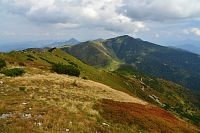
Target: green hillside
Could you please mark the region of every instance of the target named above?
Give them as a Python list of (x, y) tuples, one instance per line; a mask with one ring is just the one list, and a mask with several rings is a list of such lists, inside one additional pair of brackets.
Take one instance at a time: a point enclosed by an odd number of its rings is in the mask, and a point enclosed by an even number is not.
[[(134, 67), (130, 65), (122, 65), (114, 72), (116, 73), (132, 79), (133, 78), (135, 78), (139, 80), (144, 85), (143, 90), (146, 94), (147, 92), (151, 98), (159, 105), (166, 109), (181, 115), (183, 117), (187, 117), (188, 119), (192, 119), (198, 123), (199, 119), (199, 114), (191, 115), (192, 111), (194, 113), (196, 109), (200, 108), (200, 102), (199, 104), (200, 99), (199, 94), (195, 94), (188, 89), (185, 88), (177, 84), (161, 79), (150, 76), (140, 71), (139, 71)], [(152, 89), (146, 89), (146, 85), (147, 86)], [(191, 106), (194, 110), (190, 110)]]
[[(84, 42), (79, 44), (72, 47), (64, 47), (63, 50), (68, 52), (70, 54), (79, 59), (87, 64), (91, 65), (96, 67), (107, 68), (107, 70), (114, 70), (118, 68), (119, 64), (121, 64), (122, 61), (118, 60), (116, 56), (115, 55), (114, 51), (111, 50), (113, 49), (109, 49), (104, 46), (102, 42), (94, 41), (87, 41), (89, 42)], [(79, 52), (82, 51), (84, 52)]]
[[(84, 63), (70, 55), (60, 49), (28, 49), (28, 50), (6, 53), (1, 53), (0, 58), (6, 60), (8, 67), (15, 67), (17, 66), (28, 69), (31, 68), (38, 68), (46, 72), (51, 72), (51, 68), (52, 64), (56, 63), (71, 64), (76, 64), (81, 71), (81, 78), (88, 79), (105, 84), (115, 89), (125, 92), (129, 94), (140, 98), (146, 101), (166, 109), (181, 117), (194, 123), (198, 125), (200, 121), (199, 118), (199, 100), (197, 95), (186, 89), (180, 86), (170, 82), (164, 80), (158, 79), (153, 79), (148, 76), (144, 76), (140, 77), (138, 74), (134, 77), (128, 76), (123, 74), (122, 71), (112, 72), (108, 72), (104, 70), (97, 69)], [(129, 70), (128, 74), (132, 73)], [(34, 73), (38, 73), (35, 70)], [(29, 69), (32, 71), (33, 69)], [(135, 73), (139, 73), (138, 71)]]
[[(161, 46), (145, 41), (139, 39), (135, 39), (126, 35), (118, 37), (109, 39), (102, 42), (88, 42), (82, 43), (76, 46), (73, 46), (69, 48), (64, 48), (64, 50), (72, 55), (88, 64), (99, 67), (108, 68), (112, 68), (113, 64), (112, 61), (116, 61), (119, 63), (114, 67), (115, 69), (121, 64), (129, 64), (134, 65), (137, 69), (146, 73), (150, 75), (169, 80), (182, 85), (188, 88), (199, 91), (200, 85), (200, 56), (186, 51), (165, 47)], [(80, 50), (82, 52), (77, 52)]]

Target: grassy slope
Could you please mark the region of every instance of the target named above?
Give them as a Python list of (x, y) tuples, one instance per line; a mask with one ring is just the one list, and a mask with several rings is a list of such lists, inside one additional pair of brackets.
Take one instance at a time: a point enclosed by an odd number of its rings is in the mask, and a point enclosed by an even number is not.
[[(103, 70), (99, 70), (91, 66), (85, 64), (79, 60), (70, 55), (59, 49), (56, 49), (52, 52), (48, 52), (46, 51), (40, 52), (32, 50), (30, 50), (23, 52), (13, 52), (5, 54), (0, 55), (0, 57), (6, 60), (12, 64), (12, 63), (19, 64), (20, 62), (24, 62), (27, 66), (32, 66), (44, 69), (45, 70), (50, 70), (51, 64), (48, 63), (49, 61), (54, 63), (58, 63), (69, 64), (68, 62), (71, 61), (78, 65), (81, 71), (81, 77), (86, 77), (95, 81), (111, 86), (116, 89), (122, 90), (128, 86), (123, 80), (123, 78), (111, 73), (106, 72)], [(33, 59), (33, 61), (29, 61), (26, 59), (30, 58), (26, 56), (28, 55), (31, 55), (35, 57), (37, 59)], [(44, 59), (46, 60), (42, 60), (41, 57)]]
[[(176, 98), (172, 96), (173, 97), (168, 97), (159, 92), (154, 88), (152, 88), (140, 81), (140, 79), (121, 76), (117, 74), (113, 73), (110, 73), (103, 70), (99, 70), (91, 66), (89, 66), (83, 63), (79, 60), (68, 54), (59, 49), (56, 49), (52, 51), (52, 52), (36, 50), (29, 50), (22, 52), (13, 52), (5, 54), (1, 54), (0, 57), (6, 59), (9, 63), (13, 65), (17, 65), (21, 62), (22, 62), (27, 66), (27, 70), (30, 67), (36, 67), (48, 72), (49, 71), (51, 66), (50, 62), (58, 63), (58, 62), (62, 63), (67, 64), (71, 61), (78, 65), (81, 70), (81, 77), (85, 77), (88, 79), (102, 83), (111, 87), (115, 89), (123, 91), (130, 94), (131, 95), (136, 96), (142, 99), (155, 104), (159, 105), (156, 101), (148, 96), (151, 95), (155, 95), (159, 97), (162, 101), (163, 103), (167, 103), (171, 106), (175, 103), (180, 104), (180, 102), (182, 102), (185, 97), (181, 96), (181, 95)], [(166, 81), (162, 81), (166, 83), (165, 87), (169, 88), (170, 85), (171, 89), (179, 90), (180, 86), (176, 87), (171, 83)], [(189, 111), (194, 110), (192, 106), (194, 102), (190, 98), (189, 102), (192, 102), (192, 104), (184, 103), (189, 106)], [(29, 61), (26, 59), (28, 59), (27, 55), (31, 55), (34, 56), (33, 61)], [(176, 91), (168, 92), (170, 93), (175, 93), (176, 96), (180, 91), (174, 92)], [(188, 95), (192, 97), (194, 96), (192, 95)], [(143, 89), (144, 87), (145, 91)]]
[[(1, 75), (0, 78), (3, 83), (0, 87), (1, 92), (0, 97), (0, 132), (18, 133), (35, 132), (41, 133), (46, 132), (64, 132), (68, 130), (73, 133), (82, 132), (100, 132), (105, 133), (137, 132), (141, 131), (146, 132), (152, 128), (148, 126), (143, 127), (138, 123), (128, 125), (123, 123), (113, 122), (108, 119), (101, 113), (101, 108), (105, 111), (103, 107), (97, 106), (102, 99), (109, 99), (112, 101), (124, 102), (128, 104), (132, 104), (137, 103), (139, 107), (147, 106), (147, 103), (141, 100), (132, 97), (125, 93), (114, 90), (111, 88), (102, 84), (91, 81), (69, 76), (49, 73), (36, 68), (25, 68), (27, 73), (21, 77), (9, 78)], [(176, 118), (172, 115), (175, 120), (180, 123), (176, 127), (181, 131), (197, 132), (198, 129)], [(155, 123), (153, 129), (160, 129), (164, 124)], [(133, 120), (140, 116), (132, 114)], [(168, 129), (174, 125), (169, 123), (166, 128)], [(171, 115), (168, 112), (164, 111), (161, 113)], [(160, 122), (163, 117), (156, 117)], [(159, 110), (159, 108), (148, 105), (150, 107)], [(25, 87), (25, 90), (20, 90), (20, 87)], [(170, 129), (173, 133), (177, 129)], [(106, 111), (105, 115), (109, 115), (110, 113)], [(109, 111), (116, 111), (114, 110), (106, 109)], [(145, 120), (141, 119), (141, 124)], [(129, 122), (128, 120), (124, 120), (124, 122)], [(183, 125), (187, 125), (186, 129)], [(161, 121), (165, 123), (165, 120)], [(164, 129), (163, 131), (168, 131)]]
[(182, 85), (190, 89), (197, 90), (199, 90), (200, 74), (200, 56), (192, 53), (176, 49), (174, 49), (157, 45), (149, 42), (136, 39), (133, 38), (129, 36), (120, 36), (122, 37), (111, 38), (113, 39), (108, 39), (103, 45), (107, 48), (112, 48), (119, 59), (123, 60), (125, 63), (130, 64), (134, 64), (139, 69), (144, 72), (154, 76), (169, 80)]
[[(63, 50), (69, 53), (75, 57), (88, 64), (94, 66), (99, 67), (103, 67), (107, 69), (105, 70), (109, 70), (112, 71), (117, 69), (118, 67), (122, 62), (118, 60), (114, 53), (112, 49), (105, 48), (102, 42), (93, 41), (89, 41), (87, 42), (81, 43), (81, 44), (69, 47), (67, 47), (63, 48)], [(80, 54), (80, 51), (84, 51), (84, 52)]]
[[(198, 95), (183, 87), (174, 83), (164, 80), (149, 76), (144, 74), (145, 73), (140, 72), (133, 67), (129, 65), (122, 65), (119, 69), (115, 71), (117, 73), (126, 77), (131, 78), (135, 78), (139, 80), (144, 84), (143, 91), (147, 94), (152, 97), (153, 96), (154, 101), (159, 105), (166, 109), (178, 114), (186, 118), (191, 119), (194, 123), (199, 124), (200, 120), (199, 118), (200, 116), (199, 107), (200, 109), (199, 97)], [(144, 87), (147, 86), (149, 86), (148, 87)]]
[(172, 81), (193, 90), (199, 90), (200, 74), (200, 66), (199, 68), (200, 62), (200, 56), (192, 53), (181, 50), (160, 46), (146, 41), (138, 40), (140, 39), (135, 39), (129, 36), (119, 36), (121, 37), (112, 38), (101, 42), (91, 41), (85, 42), (78, 45), (66, 48), (62, 48), (72, 55), (77, 58), (88, 64), (98, 67), (102, 67), (108, 70), (113, 70), (117, 68), (120, 64), (124, 63), (129, 64), (133, 64), (139, 68), (142, 71), (150, 75), (162, 78), (168, 80)]

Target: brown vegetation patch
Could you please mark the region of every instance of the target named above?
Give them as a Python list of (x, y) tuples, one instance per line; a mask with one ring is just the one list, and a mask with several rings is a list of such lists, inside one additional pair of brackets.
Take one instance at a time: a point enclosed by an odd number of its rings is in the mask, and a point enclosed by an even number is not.
[(139, 126), (142, 129), (144, 129), (150, 132), (166, 132), (168, 133), (173, 132), (180, 133), (184, 132), (186, 133), (190, 132), (190, 133), (194, 132), (198, 132), (195, 128), (185, 122), (180, 120), (173, 115), (166, 111), (160, 108), (154, 106), (148, 105), (143, 105), (135, 103), (116, 102), (116, 101), (104, 99), (105, 100), (102, 100), (100, 104), (95, 107), (99, 110), (101, 116), (105, 119), (113, 123), (118, 123), (124, 125), (129, 125), (127, 126), (135, 125)]

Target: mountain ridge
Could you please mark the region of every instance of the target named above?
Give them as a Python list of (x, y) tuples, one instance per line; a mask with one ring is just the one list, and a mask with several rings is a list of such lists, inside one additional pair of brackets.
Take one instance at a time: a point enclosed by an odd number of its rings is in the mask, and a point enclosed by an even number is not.
[[(81, 43), (78, 45), (65, 48), (62, 49), (72, 55), (86, 63), (93, 66), (105, 68), (108, 67), (112, 68), (112, 61), (117, 62), (114, 68), (118, 68), (120, 64), (130, 64), (134, 65), (137, 69), (141, 70), (151, 75), (175, 82), (184, 86), (196, 90), (200, 89), (199, 81), (200, 83), (200, 67), (199, 69), (200, 61), (200, 56), (183, 50), (175, 49), (159, 45), (138, 39), (133, 38), (127, 35), (123, 36), (116, 37), (114, 38), (108, 39), (102, 42), (98, 42), (105, 48), (103, 52), (99, 49), (101, 49), (97, 42), (87, 42)], [(105, 51), (110, 57), (105, 56), (104, 53)], [(81, 53), (78, 51), (82, 51)]]

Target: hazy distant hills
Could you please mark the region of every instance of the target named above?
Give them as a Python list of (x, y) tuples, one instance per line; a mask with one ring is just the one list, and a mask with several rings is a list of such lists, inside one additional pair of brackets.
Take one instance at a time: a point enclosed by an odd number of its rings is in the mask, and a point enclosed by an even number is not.
[(40, 41), (35, 41), (19, 42), (3, 43), (0, 44), (0, 52), (6, 52), (14, 50), (21, 50), (29, 48), (40, 48), (45, 47), (45, 46), (54, 42), (56, 41), (53, 40), (38, 40)]
[(136, 39), (126, 35), (122, 36), (105, 40), (100, 42), (96, 41), (90, 41), (82, 43), (78, 45), (72, 46), (69, 48), (64, 48), (64, 50), (79, 59), (86, 63), (94, 66), (107, 68), (109, 67), (113, 67), (115, 68), (121, 64), (130, 64), (139, 70), (151, 75), (175, 82), (189, 88), (196, 90), (200, 90), (200, 56), (183, 50), (175, 49), (154, 44), (146, 41), (142, 41), (141, 39)]
[(198, 46), (198, 44), (185, 44), (176, 46), (176, 47), (190, 52), (195, 53), (199, 55), (200, 55), (200, 42)]
[(58, 41), (53, 43), (47, 46), (52, 47), (61, 47), (65, 45), (75, 45), (80, 43), (77, 39), (73, 38), (72, 38), (67, 41)]
[(77, 39), (73, 38), (70, 39), (66, 41), (62, 41), (58, 40), (60, 41), (50, 40), (45, 40), (33, 41), (21, 42), (5, 43), (0, 44), (0, 52), (6, 52), (14, 50), (21, 50), (29, 48), (36, 48), (51, 47), (60, 47), (64, 45), (74, 45), (80, 43)]

